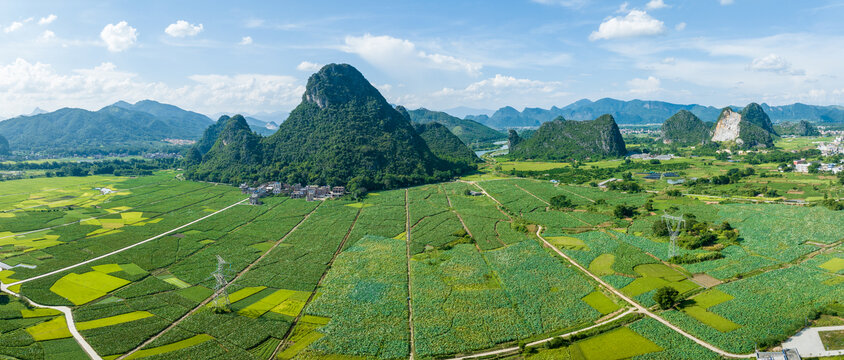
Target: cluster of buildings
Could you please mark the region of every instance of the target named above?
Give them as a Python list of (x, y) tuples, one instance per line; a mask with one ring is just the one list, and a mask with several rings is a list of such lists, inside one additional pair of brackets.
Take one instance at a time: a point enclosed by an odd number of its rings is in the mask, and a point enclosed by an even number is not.
[[(840, 164), (830, 163), (820, 163), (818, 169), (819, 172), (829, 172), (833, 174), (837, 174), (842, 171), (844, 171), (844, 165)], [(794, 171), (802, 173), (809, 173), (809, 169), (813, 163), (804, 159), (803, 159), (793, 161)]]
[(342, 196), (346, 193), (344, 186), (323, 186), (313, 185), (303, 186), (300, 184), (289, 185), (278, 182), (269, 182), (255, 187), (251, 187), (244, 183), (239, 186), (243, 194), (250, 194), (249, 200), (251, 205), (259, 205), (262, 203), (260, 199), (267, 196), (289, 196), (293, 199), (303, 198), (307, 201), (321, 201), (336, 198)]
[(655, 155), (647, 153), (648, 154), (644, 153), (640, 154), (634, 154), (629, 156), (630, 159), (651, 160), (655, 160), (666, 161), (676, 158), (678, 157), (673, 154)]
[(840, 136), (835, 138), (832, 142), (820, 142), (816, 148), (821, 152), (823, 156), (830, 156), (838, 154), (844, 154), (844, 136)]

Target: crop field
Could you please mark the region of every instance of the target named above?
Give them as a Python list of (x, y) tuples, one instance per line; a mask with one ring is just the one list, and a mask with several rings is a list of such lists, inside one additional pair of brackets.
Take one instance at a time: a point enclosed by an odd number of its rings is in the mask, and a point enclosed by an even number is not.
[[(598, 188), (519, 179), (442, 183), (374, 193), (356, 202), (343, 199), (317, 202), (268, 196), (262, 206), (234, 205), (245, 197), (234, 187), (177, 180), (171, 171), (135, 178), (104, 177), (64, 178), (27, 184), (15, 181), (0, 183), (0, 203), (7, 211), (0, 214), (0, 261), (14, 268), (0, 271), (3, 284), (24, 280), (153, 238), (148, 242), (56, 274), (25, 282), (10, 288), (41, 304), (71, 306), (77, 328), (98, 354), (110, 360), (133, 351), (129, 358), (161, 359), (186, 357), (248, 359), (302, 359), (340, 358), (407, 359), (412, 345), (419, 358), (441, 357), (515, 344), (589, 326), (603, 317), (630, 307), (537, 241), (535, 230), (542, 225), (542, 237), (594, 274), (644, 306), (655, 308), (654, 294), (659, 287), (674, 287), (686, 299), (660, 315), (702, 339), (730, 352), (751, 352), (755, 344), (795, 332), (811, 311), (834, 300), (844, 272), (840, 228), (842, 214), (822, 207), (792, 207), (779, 205), (711, 204), (685, 197), (605, 191)], [(717, 358), (714, 354), (652, 319), (645, 318), (553, 350), (544, 350), (527, 358), (622, 359)], [(684, 265), (669, 265), (666, 240), (654, 238), (651, 229), (658, 216), (645, 213), (632, 221), (615, 218), (612, 208), (623, 203), (640, 208), (651, 198), (655, 212), (691, 213), (714, 224), (728, 220), (741, 236), (737, 244), (720, 249), (725, 258)], [(0, 301), (0, 354), (23, 359), (84, 358), (59, 312)], [(229, 287), (229, 310), (217, 313), (211, 301), (218, 255), (225, 259), (226, 277), (238, 279)], [(556, 195), (564, 195), (574, 204), (575, 210), (551, 210), (548, 202)], [(691, 280), (693, 274), (706, 274), (715, 278), (704, 288)], [(103, 196), (95, 187), (107, 187), (117, 191)], [(225, 208), (224, 212), (183, 226)], [(709, 251), (679, 249), (681, 254)]]

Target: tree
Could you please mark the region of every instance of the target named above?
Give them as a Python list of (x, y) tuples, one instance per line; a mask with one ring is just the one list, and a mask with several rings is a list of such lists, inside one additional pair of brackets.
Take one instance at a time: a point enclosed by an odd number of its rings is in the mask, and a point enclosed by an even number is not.
[(661, 237), (670, 235), (669, 234), (669, 230), (665, 222), (666, 221), (658, 220), (653, 223), (652, 227), (652, 231), (655, 237), (656, 236), (660, 236)]
[(652, 299), (659, 305), (661, 309), (668, 309), (672, 307), (678, 300), (679, 292), (675, 289), (671, 287), (666, 286), (661, 288), (657, 290)]
[(630, 206), (625, 204), (616, 205), (613, 211), (615, 217), (619, 218), (623, 218), (632, 217), (636, 215), (636, 209), (634, 206)]
[(570, 208), (574, 206), (573, 205), (570, 199), (569, 199), (564, 195), (556, 195), (550, 199), (550, 204), (552, 208), (558, 210), (566, 208)]
[(652, 199), (648, 199), (648, 200), (644, 205), (644, 209), (647, 211), (654, 211), (653, 203)]

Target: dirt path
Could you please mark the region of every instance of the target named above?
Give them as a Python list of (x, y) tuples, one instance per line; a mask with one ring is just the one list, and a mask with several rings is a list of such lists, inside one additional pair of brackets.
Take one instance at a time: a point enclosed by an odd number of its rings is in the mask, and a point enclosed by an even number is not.
[[(514, 186), (518, 188), (542, 202), (546, 204), (550, 207), (550, 203), (544, 200), (527, 190), (518, 185), (514, 184)], [(565, 212), (560, 212), (563, 214), (571, 218), (583, 223), (589, 227), (594, 227), (594, 225), (587, 222), (579, 218), (573, 216)], [(587, 199), (591, 201), (592, 200), (587, 198)]]
[(296, 326), (305, 312), (309, 304), (311, 303), (324, 279), (331, 268), (338, 255), (342, 252), (345, 245), (353, 230), (364, 207), (362, 205), (358, 210), (354, 219), (346, 234), (333, 255), (313, 290), (306, 301), (305, 304), (291, 324), (282, 340), (273, 352), (269, 359), (275, 359), (276, 355), (284, 348), (290, 337), (291, 337)]
[(408, 296), (407, 294), (409, 315), (408, 322), (410, 337), (410, 350), (409, 359), (413, 360), (415, 356), (415, 336), (413, 322), (412, 290), (411, 263), (410, 245), (411, 243), (411, 232), (412, 228), (410, 223), (409, 202), (409, 191), (405, 188), (406, 226), (406, 248), (407, 270)]
[[(320, 203), (298, 223), (271, 247), (257, 259), (240, 272), (225, 286), (207, 298), (186, 314), (181, 317), (157, 334), (143, 342), (135, 348), (117, 358), (116, 360), (121, 360), (134, 353), (151, 343), (170, 330), (175, 327), (185, 319), (199, 310), (215, 298), (225, 290), (233, 283), (241, 277), (282, 243), (293, 233), (319, 208), (322, 203)], [(233, 206), (247, 200), (245, 199), (231, 206)]]
[[(474, 237), (469, 229), (466, 225), (462, 217), (459, 212), (455, 211), (453, 207), (449, 196), (447, 192), (444, 188), (440, 187), (441, 189), (444, 193), (446, 197), (448, 204), (449, 208), (451, 208), (452, 213), (454, 213), (457, 217), (465, 231), (466, 231), (468, 235), (474, 239)], [(476, 249), (480, 252), (481, 250), (478, 245), (476, 240), (475, 245)]]
[(558, 186), (558, 189), (573, 195), (576, 196), (580, 197), (589, 201), (593, 203), (596, 203), (596, 201), (592, 199), (576, 193), (570, 191), (565, 189)]
[(50, 306), (38, 304), (27, 298), (8, 289), (8, 285), (0, 283), (0, 291), (5, 292), (13, 296), (19, 297), (35, 307), (42, 308), (51, 309), (59, 311), (64, 315), (69, 332), (74, 339), (80, 346), (82, 349), (91, 359), (98, 360), (102, 359), (92, 347), (81, 335), (77, 329), (73, 317), (71, 308), (66, 306)]
[(56, 270), (12, 283), (7, 286), (12, 286), (28, 282), (53, 275), (87, 264), (97, 261), (102, 259), (122, 252), (138, 246), (155, 240), (185, 228), (236, 206), (248, 200), (249, 199), (244, 199), (210, 214), (190, 222), (160, 234), (139, 242), (130, 245), (90, 259)]
[[(629, 314), (636, 312), (636, 310), (632, 308), (628, 308), (626, 311), (622, 312), (615, 316), (602, 322), (597, 323), (588, 327), (567, 333), (532, 342), (525, 345), (531, 347), (544, 344), (556, 338), (568, 337), (579, 333), (587, 331), (606, 324), (617, 320)], [(478, 358), (495, 356), (515, 353), (521, 350), (519, 347), (511, 347), (507, 348), (495, 350), (447, 359), (448, 360), (460, 360)]]
[(688, 333), (652, 312), (648, 309), (642, 306), (613, 287), (604, 281), (599, 277), (590, 272), (585, 268), (565, 254), (542, 237), (541, 233), (542, 227), (539, 225), (536, 235), (543, 243), (547, 247), (572, 264), (605, 288), (630, 304), (639, 312), (658, 321), (664, 325), (702, 346), (722, 356), (730, 358), (747, 358), (754, 357), (754, 354), (735, 354), (720, 349)]

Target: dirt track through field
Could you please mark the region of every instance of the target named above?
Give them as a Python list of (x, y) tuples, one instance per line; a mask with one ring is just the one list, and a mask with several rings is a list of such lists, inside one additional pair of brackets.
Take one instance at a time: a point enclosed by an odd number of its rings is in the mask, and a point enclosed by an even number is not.
[(413, 360), (415, 356), (415, 337), (413, 321), (412, 290), (411, 263), (411, 256), (410, 252), (411, 236), (412, 227), (410, 223), (409, 200), (409, 191), (405, 188), (406, 227), (406, 249), (408, 293), (407, 294), (409, 316), (408, 320), (408, 324), (410, 335), (410, 350), (409, 359)]
[(331, 268), (338, 255), (342, 252), (344, 247), (354, 228), (361, 213), (364, 208), (362, 205), (358, 210), (354, 219), (346, 234), (333, 255), (313, 290), (306, 301), (305, 304), (291, 324), (282, 340), (273, 352), (269, 359), (274, 359), (279, 352), (289, 340), (293, 333), (294, 329), (304, 314), (308, 306), (314, 298), (322, 282)]
[[(134, 353), (140, 350), (157, 339), (168, 331), (175, 327), (185, 319), (206, 305), (210, 302), (251, 269), (252, 267), (263, 259), (283, 242), (293, 233), (320, 207), (321, 203), (319, 204), (298, 223), (262, 255), (240, 272), (224, 287), (207, 298), (193, 309), (184, 315), (157, 334), (143, 342), (135, 348), (117, 358), (116, 360), (121, 360)], [(248, 199), (244, 199), (234, 205), (240, 204)]]

